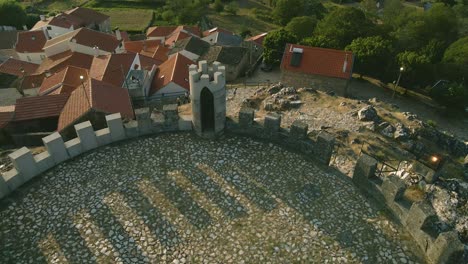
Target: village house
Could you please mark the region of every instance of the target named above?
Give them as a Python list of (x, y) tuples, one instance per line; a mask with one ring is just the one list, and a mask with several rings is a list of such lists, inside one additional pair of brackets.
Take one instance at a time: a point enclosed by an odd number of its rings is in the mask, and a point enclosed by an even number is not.
[(94, 129), (98, 130), (106, 127), (105, 115), (115, 113), (120, 113), (123, 118), (129, 119), (133, 119), (134, 116), (131, 99), (126, 89), (101, 81), (89, 77), (88, 79), (83, 81), (82, 85), (75, 89), (71, 94), (59, 116), (57, 129), (64, 138), (68, 139), (76, 137), (76, 132), (72, 125), (89, 120), (92, 124)]
[(173, 56), (176, 54), (181, 54), (190, 59), (191, 60), (196, 61), (210, 49), (210, 44), (198, 37), (193, 36), (176, 42), (169, 52), (169, 57)]
[[(146, 36), (148, 40), (158, 40), (162, 42), (160, 43), (165, 43), (165, 45), (169, 46), (174, 43), (178, 40), (192, 36), (200, 37), (201, 35), (200, 29), (196, 26), (156, 26), (147, 28)], [(169, 37), (172, 39), (168, 41)]]
[(54, 38), (72, 31), (79, 28), (84, 27), (105, 32), (110, 32), (110, 17), (101, 13), (95, 11), (91, 9), (80, 7), (76, 7), (76, 8), (60, 13), (55, 16), (46, 18), (46, 16), (42, 15), (40, 16), (40, 20), (35, 24), (31, 30), (43, 30), (49, 38)]
[(222, 31), (216, 31), (202, 38), (202, 39), (212, 45), (229, 46), (241, 46), (244, 40), (240, 36)]
[(190, 91), (190, 87), (188, 78), (189, 66), (196, 63), (180, 53), (177, 53), (159, 66), (157, 73), (153, 79), (150, 90), (148, 95), (150, 98), (167, 97), (176, 97), (187, 93)]
[(48, 39), (46, 35), (43, 30), (39, 29), (40, 30), (18, 32), (17, 43), (16, 41), (15, 50), (20, 60), (34, 63), (39, 64), (46, 58), (46, 54), (43, 49), (44, 46)]
[(127, 53), (138, 53), (147, 57), (149, 57), (155, 60), (160, 64), (167, 60), (170, 49), (161, 44), (159, 40), (141, 40), (137, 41), (124, 41), (124, 48)]
[(70, 32), (69, 32), (58, 37), (48, 40), (43, 47), (45, 54), (49, 57), (69, 50), (73, 52), (77, 52), (94, 56), (103, 55), (111, 53), (120, 53), (124, 51), (123, 48), (122, 40), (113, 35), (85, 28), (81, 28)]
[(254, 42), (257, 46), (262, 47), (263, 47), (263, 42), (268, 33), (266, 32), (267, 33), (262, 33), (258, 35), (254, 36), (251, 37), (246, 39), (246, 41), (250, 42)]
[(67, 67), (56, 73), (44, 79), (39, 89), (38, 94), (43, 95), (71, 93), (83, 82), (83, 79), (88, 79), (88, 71), (87, 69), (71, 66), (67, 66)]
[(239, 77), (244, 75), (249, 68), (250, 60), (250, 56), (249, 49), (244, 47), (222, 46), (211, 46), (208, 52), (203, 55), (199, 60), (206, 60), (210, 64), (216, 61), (220, 62), (226, 69), (226, 81), (233, 81)]
[(287, 85), (298, 87), (309, 87), (325, 91), (332, 91), (341, 96), (347, 96), (347, 88), (352, 76), (354, 57), (352, 52), (339, 50), (311, 47), (293, 44), (287, 44), (284, 53), (281, 64), (281, 82)]

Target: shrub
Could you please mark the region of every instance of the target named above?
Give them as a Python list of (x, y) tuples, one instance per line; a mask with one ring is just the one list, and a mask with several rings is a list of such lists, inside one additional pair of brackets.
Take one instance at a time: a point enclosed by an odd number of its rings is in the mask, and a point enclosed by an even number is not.
[(163, 20), (167, 21), (171, 21), (175, 16), (174, 12), (171, 10), (166, 10), (168, 11), (164, 11), (161, 16)]
[(220, 1), (222, 0), (215, 0), (214, 4), (213, 5), (214, 10), (217, 12), (222, 12), (224, 10), (224, 6), (222, 2)]

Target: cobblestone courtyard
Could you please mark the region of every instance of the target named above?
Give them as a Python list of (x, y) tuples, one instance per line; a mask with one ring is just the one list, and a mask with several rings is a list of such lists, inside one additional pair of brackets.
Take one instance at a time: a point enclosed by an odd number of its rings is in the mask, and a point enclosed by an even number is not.
[(419, 261), (407, 236), (380, 211), (357, 191), (348, 178), (330, 169), (320, 167), (298, 155), (268, 143), (257, 142), (246, 138), (226, 136), (217, 141), (203, 140), (191, 134), (165, 134), (160, 136), (140, 139), (102, 148), (52, 169), (5, 201), (0, 208), (0, 263), (9, 263), (245, 263), (411, 263)]

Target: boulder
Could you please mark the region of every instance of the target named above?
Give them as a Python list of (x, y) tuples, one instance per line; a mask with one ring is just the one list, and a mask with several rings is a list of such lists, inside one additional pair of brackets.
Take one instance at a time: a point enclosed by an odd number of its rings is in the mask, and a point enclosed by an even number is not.
[(377, 112), (373, 106), (369, 105), (365, 107), (358, 111), (358, 119), (361, 121), (377, 121), (379, 118)]
[(398, 123), (397, 123), (395, 127), (394, 137), (395, 139), (403, 141), (409, 139), (410, 137), (410, 130), (403, 125), (404, 124)]
[(385, 128), (380, 131), (380, 133), (386, 137), (392, 138), (394, 137), (395, 127), (391, 126), (393, 125), (388, 124)]
[(268, 89), (268, 93), (271, 95), (272, 94), (278, 93), (284, 86), (283, 85), (280, 81), (279, 83), (275, 84), (274, 84)]
[(295, 94), (297, 93), (295, 88), (293, 87), (284, 87), (286, 88), (282, 88), (278, 93), (278, 94), (283, 95), (290, 95)]

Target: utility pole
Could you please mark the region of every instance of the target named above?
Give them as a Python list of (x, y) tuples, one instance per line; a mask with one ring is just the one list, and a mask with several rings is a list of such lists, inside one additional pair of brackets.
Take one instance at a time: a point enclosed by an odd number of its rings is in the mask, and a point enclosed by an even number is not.
[(400, 67), (399, 75), (397, 80), (394, 86), (392, 97), (392, 99), (394, 99), (396, 91), (397, 86), (398, 87), (401, 77), (403, 70), (404, 72), (404, 67)]

